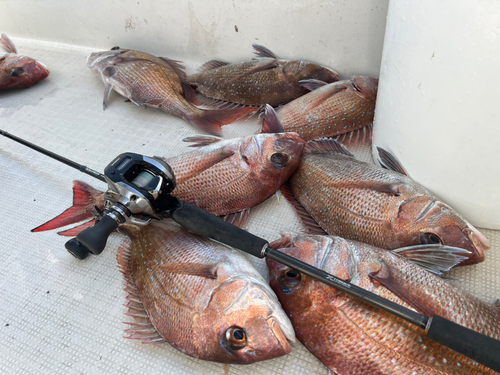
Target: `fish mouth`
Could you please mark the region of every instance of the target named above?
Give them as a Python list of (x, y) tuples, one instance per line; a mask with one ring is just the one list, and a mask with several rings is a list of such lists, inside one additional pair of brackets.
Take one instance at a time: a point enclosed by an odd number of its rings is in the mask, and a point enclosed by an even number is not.
[(50, 75), (50, 71), (46, 65), (40, 61), (37, 60), (36, 62), (37, 64), (44, 74), (46, 74), (44, 78)]
[(471, 230), (470, 228), (466, 228), (462, 231), (471, 243), (472, 247), (472, 251), (471, 255), (460, 264), (460, 266), (467, 265), (471, 265), (479, 263), (485, 261), (485, 256), (484, 251), (488, 250), (492, 247), (489, 242), (485, 236), (476, 230)]
[(285, 352), (286, 353), (292, 352), (291, 351), (291, 347), (289, 341), (289, 339), (292, 343), (295, 342), (295, 337), (289, 338), (288, 338), (286, 334), (282, 329), (278, 321), (275, 317), (271, 317), (266, 320), (266, 321), (270, 328), (273, 333)]

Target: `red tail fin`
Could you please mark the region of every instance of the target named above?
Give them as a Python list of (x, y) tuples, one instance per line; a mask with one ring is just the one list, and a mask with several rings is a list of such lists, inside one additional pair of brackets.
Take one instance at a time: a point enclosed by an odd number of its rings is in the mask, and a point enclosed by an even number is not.
[(86, 229), (95, 225), (95, 218), (91, 220), (82, 224), (78, 225), (77, 226), (64, 231), (57, 232), (58, 235), (69, 237), (74, 237), (76, 236), (85, 229)]
[(223, 136), (221, 126), (228, 124), (249, 113), (257, 110), (259, 108), (251, 107), (245, 107), (228, 110), (204, 110), (196, 111), (195, 114), (187, 120), (200, 129), (210, 134), (218, 136)]
[(62, 227), (71, 224), (79, 222), (83, 220), (92, 218), (92, 214), (91, 211), (95, 205), (101, 209), (104, 209), (104, 196), (103, 192), (97, 190), (85, 183), (80, 181), (74, 181), (73, 190), (73, 206), (64, 211), (63, 213), (42, 225), (31, 230), (33, 232), (38, 232), (50, 230)]

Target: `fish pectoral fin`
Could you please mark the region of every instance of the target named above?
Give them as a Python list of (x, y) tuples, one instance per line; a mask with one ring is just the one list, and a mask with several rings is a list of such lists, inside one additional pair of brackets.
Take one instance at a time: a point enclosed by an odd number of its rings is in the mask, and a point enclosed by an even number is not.
[(425, 301), (422, 299), (417, 297), (408, 291), (408, 287), (404, 283), (404, 276), (399, 275), (400, 271), (390, 266), (382, 260), (381, 262), (381, 267), (377, 270), (368, 273), (368, 275), (371, 279), (375, 280), (384, 287), (391, 291), (395, 295), (408, 304), (420, 313), (429, 316), (433, 316), (435, 314), (430, 307), (426, 305)]
[[(309, 102), (309, 108), (314, 108), (322, 104), (331, 97), (344, 91), (352, 87), (352, 83), (349, 81), (340, 81), (322, 86), (323, 88), (320, 93), (316, 91), (316, 93), (311, 95)], [(315, 87), (316, 90), (322, 87)], [(308, 88), (307, 86), (304, 87)]]
[(396, 157), (389, 152), (378, 146), (376, 148), (378, 153), (378, 157), (377, 159), (381, 166), (386, 169), (399, 173), (403, 175), (408, 176), (408, 174), (400, 162), (396, 158)]
[(440, 276), (444, 272), (448, 271), (455, 266), (461, 263), (463, 260), (468, 259), (469, 251), (461, 248), (440, 245), (429, 244), (425, 245), (416, 245), (392, 250), (392, 252), (401, 255), (409, 261), (425, 269), (430, 272)]
[(201, 277), (212, 279), (217, 279), (217, 272), (218, 264), (189, 263), (172, 263), (170, 264), (165, 264), (158, 266), (158, 269), (167, 272), (171, 273), (182, 274)]
[(2, 33), (2, 34), (0, 38), (0, 45), (3, 49), (9, 53), (12, 53), (17, 54), (17, 50), (14, 44), (6, 34)]
[(252, 44), (252, 48), (253, 47), (255, 51), (254, 52), (255, 55), (262, 58), (268, 58), (279, 59), (272, 51), (265, 47), (261, 45), (256, 44)]
[[(313, 91), (317, 89), (326, 85), (327, 85), (327, 83), (323, 81), (314, 79), (308, 79), (304, 80), (300, 80), (299, 82), (299, 85), (311, 91)], [(338, 91), (342, 91), (344, 89), (342, 89)]]
[(112, 90), (113, 90), (113, 86), (111, 83), (107, 82), (105, 85), (103, 103), (103, 109), (104, 111), (107, 107), (109, 100), (110, 95)]
[(328, 181), (324, 183), (324, 185), (337, 188), (358, 189), (370, 190), (395, 196), (399, 196), (404, 193), (405, 188), (403, 184), (393, 183), (388, 183), (376, 181), (346, 181), (342, 182)]
[(155, 106), (160, 105), (165, 102), (165, 99), (163, 98), (155, 98), (153, 99), (152, 99), (145, 101), (140, 104), (145, 105)]
[(184, 142), (188, 142), (193, 143), (188, 146), (189, 147), (200, 147), (208, 145), (213, 143), (220, 142), (224, 138), (211, 135), (200, 135), (202, 134), (183, 138), (182, 141)]
[(190, 164), (181, 174), (180, 172), (176, 174), (176, 180), (177, 184), (182, 184), (217, 164), (228, 157), (234, 155), (235, 151), (233, 145), (228, 145), (221, 148), (215, 152), (208, 153), (206, 157), (196, 163), (190, 163)]
[(230, 65), (230, 63), (218, 60), (211, 60), (209, 61), (208, 61), (202, 65), (196, 70), (199, 72), (203, 72), (215, 69), (228, 65)]
[(273, 107), (266, 103), (263, 119), (262, 128), (262, 133), (280, 133), (284, 132), (283, 126), (278, 118), (276, 113)]
[(243, 73), (228, 81), (229, 82), (237, 81), (238, 80), (249, 75), (250, 75), (263, 71), (275, 68), (279, 66), (278, 60), (277, 60), (273, 58), (263, 58), (258, 60), (257, 60), (256, 64), (252, 67)]

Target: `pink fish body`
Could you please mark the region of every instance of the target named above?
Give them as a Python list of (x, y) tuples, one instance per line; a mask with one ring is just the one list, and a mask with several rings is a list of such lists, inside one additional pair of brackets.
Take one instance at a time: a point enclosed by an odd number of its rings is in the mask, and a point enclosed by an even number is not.
[(129, 311), (127, 314), (135, 319), (128, 330), (129, 338), (141, 340), (146, 343), (166, 342), (186, 354), (201, 359), (225, 363), (237, 363), (246, 364), (282, 356), (292, 351), (289, 343), (295, 340), (292, 326), (268, 284), (240, 252), (194, 234), (180, 227), (171, 220), (156, 221), (145, 227), (129, 227), (125, 229), (132, 240), (123, 245), (118, 255), (119, 264), (125, 278)]
[[(423, 330), (396, 317), (275, 262), (268, 260), (271, 284), (294, 326), (297, 338), (323, 363), (328, 367), (331, 375), (369, 374), (388, 375), (396, 374), (413, 375), (449, 374), (460, 375), (497, 373), (425, 337)], [(438, 315), (496, 339), (500, 339), (500, 308), (496, 305), (486, 303), (393, 253), (365, 244), (332, 236), (311, 235), (285, 236), (271, 244), (285, 253), (401, 305), (411, 308), (427, 316)]]
[(358, 76), (349, 81), (341, 81), (328, 84), (321, 82), (310, 82), (304, 81), (304, 86), (309, 87), (312, 91), (277, 109), (277, 115), (285, 131), (296, 132), (306, 141), (327, 137), (331, 137), (362, 129), (373, 122), (378, 83), (378, 79)]

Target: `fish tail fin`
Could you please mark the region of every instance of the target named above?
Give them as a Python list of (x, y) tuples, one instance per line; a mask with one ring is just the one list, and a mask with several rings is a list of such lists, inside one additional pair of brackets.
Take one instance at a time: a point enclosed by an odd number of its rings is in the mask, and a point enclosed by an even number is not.
[(223, 137), (222, 126), (231, 123), (245, 115), (255, 111), (258, 108), (250, 107), (244, 107), (228, 110), (202, 110), (196, 111), (194, 115), (189, 117), (188, 120), (200, 129), (210, 134)]
[(74, 237), (84, 230), (95, 225), (96, 219), (95, 221), (95, 218), (82, 224), (76, 226), (67, 230), (61, 231), (56, 233), (59, 235), (67, 237)]
[(104, 208), (104, 196), (103, 192), (97, 190), (85, 183), (80, 181), (73, 181), (73, 205), (58, 216), (43, 224), (31, 230), (33, 232), (37, 232), (46, 231), (59, 228), (64, 226), (82, 221), (93, 217), (91, 210), (93, 209), (94, 205), (102, 209)]

